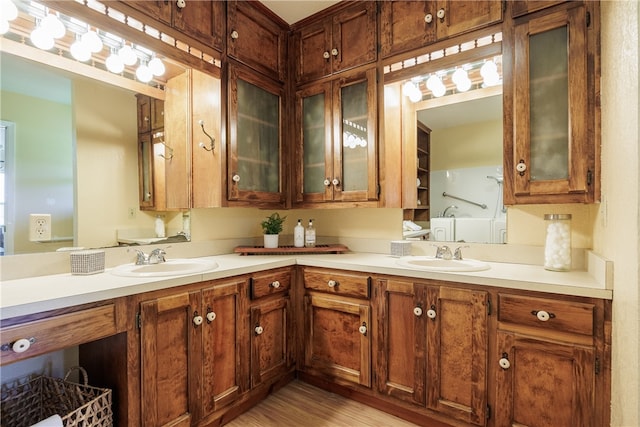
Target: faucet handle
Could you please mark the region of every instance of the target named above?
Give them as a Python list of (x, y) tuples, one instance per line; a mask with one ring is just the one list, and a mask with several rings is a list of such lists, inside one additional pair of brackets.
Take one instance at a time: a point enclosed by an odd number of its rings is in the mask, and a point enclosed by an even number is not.
[(452, 254), (451, 250), (448, 246), (444, 245), (440, 246), (438, 246), (435, 257), (439, 259), (449, 260), (452, 258)]
[(135, 263), (136, 265), (140, 265), (147, 264), (149, 259), (149, 255), (145, 254), (142, 250), (138, 249), (128, 248), (127, 252), (133, 251), (132, 250), (136, 252), (136, 259)]
[(469, 248), (469, 245), (463, 245), (465, 246), (460, 246), (456, 248), (453, 255), (453, 259), (457, 260), (461, 260), (463, 259), (462, 252), (462, 248)]

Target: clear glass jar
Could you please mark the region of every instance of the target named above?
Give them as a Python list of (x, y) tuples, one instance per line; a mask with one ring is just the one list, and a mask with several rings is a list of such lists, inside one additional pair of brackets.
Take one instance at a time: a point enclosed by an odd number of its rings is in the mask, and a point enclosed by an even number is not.
[(571, 214), (546, 214), (544, 217), (546, 224), (545, 255), (544, 264), (545, 269), (553, 271), (569, 271), (571, 268)]

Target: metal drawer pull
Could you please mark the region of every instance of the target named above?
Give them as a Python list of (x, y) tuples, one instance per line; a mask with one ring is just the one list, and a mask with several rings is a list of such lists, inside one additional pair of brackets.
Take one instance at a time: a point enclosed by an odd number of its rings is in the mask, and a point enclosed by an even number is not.
[(276, 280), (277, 281), (272, 282), (269, 286), (275, 289), (279, 288), (280, 286), (280, 282)]
[(551, 313), (543, 310), (538, 311), (534, 310), (530, 312), (532, 313), (531, 314), (536, 316), (539, 320), (545, 322), (556, 317), (555, 313)]
[(12, 351), (16, 353), (22, 353), (28, 350), (32, 344), (36, 342), (36, 339), (33, 337), (29, 338), (25, 338), (19, 339), (12, 343), (4, 344), (0, 347), (2, 351)]

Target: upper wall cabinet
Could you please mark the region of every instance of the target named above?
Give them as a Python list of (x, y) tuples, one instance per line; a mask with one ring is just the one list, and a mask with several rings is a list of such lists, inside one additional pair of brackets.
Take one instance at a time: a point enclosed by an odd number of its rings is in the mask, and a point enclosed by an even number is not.
[(283, 82), (286, 78), (287, 59), (286, 57), (288, 28), (267, 15), (252, 2), (234, 0), (227, 3), (227, 52), (229, 56), (268, 76)]
[(481, 28), (502, 21), (503, 2), (499, 0), (459, 1), (455, 0), (421, 1), (414, 1), (394, 0), (381, 2), (381, 39), (382, 55), (386, 57), (425, 46), (436, 41)]
[(228, 80), (227, 183), (227, 197), (230, 202), (238, 202), (241, 206), (283, 207), (285, 202), (285, 192), (283, 188), (282, 171), (283, 152), (282, 145), (282, 122), (284, 107), (284, 89), (282, 85), (258, 75), (254, 72), (240, 65), (229, 64)]
[(375, 2), (364, 1), (337, 12), (331, 16), (322, 20), (308, 24), (296, 29), (294, 33), (294, 55), (296, 63), (296, 79), (298, 83), (320, 78), (364, 64), (376, 61), (376, 6)]
[(566, 2), (568, 0), (513, 0), (512, 3), (512, 15), (514, 18), (544, 9), (558, 4)]
[(597, 196), (597, 130), (599, 113), (596, 105), (599, 62), (597, 48), (597, 2), (567, 3), (516, 19), (512, 28), (505, 35), (505, 75), (505, 123), (504, 144), (505, 204), (534, 203), (558, 203), (593, 202)]
[(224, 2), (214, 1), (187, 1), (180, 7), (181, 2), (171, 1), (137, 1), (121, 0), (121, 2), (161, 23), (170, 27), (193, 39), (197, 40), (208, 46), (212, 47), (219, 51), (223, 50), (224, 24)]

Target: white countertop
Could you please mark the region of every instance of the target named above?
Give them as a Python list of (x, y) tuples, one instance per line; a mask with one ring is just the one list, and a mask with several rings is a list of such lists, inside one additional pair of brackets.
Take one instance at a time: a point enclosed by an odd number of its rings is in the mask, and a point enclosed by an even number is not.
[(111, 274), (109, 268), (103, 273), (85, 276), (68, 273), (5, 281), (0, 286), (0, 319), (4, 319), (108, 299), (204, 281), (223, 278), (291, 265), (301, 265), (427, 279), (554, 293), (559, 294), (611, 299), (612, 291), (586, 271), (554, 272), (544, 270), (543, 266), (489, 262), (490, 270), (474, 272), (437, 272), (413, 270), (396, 264), (397, 258), (385, 254), (350, 253), (334, 255), (277, 255), (243, 256), (233, 254), (203, 257), (217, 262), (219, 267), (213, 271), (183, 276), (144, 278), (121, 277)]

